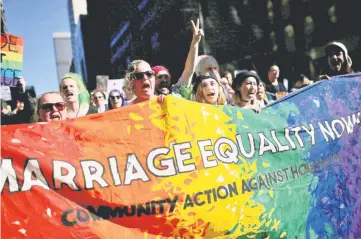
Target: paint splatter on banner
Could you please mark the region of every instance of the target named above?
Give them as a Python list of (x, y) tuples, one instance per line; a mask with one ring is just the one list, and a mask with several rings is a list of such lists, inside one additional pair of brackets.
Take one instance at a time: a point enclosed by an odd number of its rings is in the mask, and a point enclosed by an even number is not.
[(21, 73), (22, 67), (23, 51), (24, 41), (23, 37), (21, 37), (9, 34), (1, 33), (1, 86), (15, 87), (18, 79)]
[(361, 87), (361, 75), (350, 75), (317, 83), (274, 103), (260, 113), (231, 107), (216, 107), (169, 97), (162, 106), (153, 101), (104, 113), (62, 122), (2, 127), (1, 162), (2, 238), (349, 238), (361, 238), (361, 191), (359, 187), (361, 176), (361, 131), (360, 127)]

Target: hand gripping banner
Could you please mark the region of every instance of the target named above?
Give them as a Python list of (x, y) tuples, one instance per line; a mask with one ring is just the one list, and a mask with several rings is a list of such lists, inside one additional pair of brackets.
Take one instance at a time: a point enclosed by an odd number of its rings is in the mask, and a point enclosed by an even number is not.
[(2, 127), (1, 158), (1, 238), (207, 238), (361, 238), (361, 131), (360, 127), (361, 89), (361, 75), (349, 75), (319, 82), (283, 98), (257, 114), (250, 110), (201, 104), (167, 96), (164, 105), (153, 101), (103, 113), (66, 121)]

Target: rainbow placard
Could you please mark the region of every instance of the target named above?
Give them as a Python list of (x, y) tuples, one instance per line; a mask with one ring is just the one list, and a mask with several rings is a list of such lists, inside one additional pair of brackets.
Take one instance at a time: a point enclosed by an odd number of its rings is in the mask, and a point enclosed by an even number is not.
[(316, 83), (297, 92), (292, 93), (275, 102), (258, 114), (250, 110), (229, 106), (212, 106), (167, 96), (164, 104), (159, 104), (156, 100), (66, 121), (1, 127), (1, 158), (1, 238), (90, 238), (159, 239), (164, 238), (269, 239), (361, 238), (361, 75), (350, 75)]
[(23, 49), (24, 41), (23, 37), (21, 37), (9, 34), (2, 33), (1, 36), (1, 85), (4, 86), (15, 87), (18, 79), (21, 75), (23, 55)]

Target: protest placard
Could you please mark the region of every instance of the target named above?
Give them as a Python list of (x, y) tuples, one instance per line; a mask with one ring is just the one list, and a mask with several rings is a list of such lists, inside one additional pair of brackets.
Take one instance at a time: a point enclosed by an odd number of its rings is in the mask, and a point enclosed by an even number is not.
[(125, 96), (125, 94), (123, 90), (124, 79), (110, 79), (108, 80), (107, 89), (107, 97), (108, 97), (110, 92), (115, 89), (120, 91), (123, 96)]
[(9, 86), (3, 86), (2, 84), (1, 89), (1, 96), (0, 94), (1, 99), (5, 100), (6, 101), (10, 101), (12, 99), (11, 95), (11, 91)]
[(18, 79), (21, 74), (22, 67), (23, 49), (24, 41), (22, 37), (17, 36), (9, 34), (2, 33), (1, 36), (1, 85), (12, 87), (15, 87)]
[(97, 75), (96, 78), (96, 89), (101, 91), (106, 92), (107, 88), (108, 80), (109, 80), (109, 76), (105, 75)]
[(135, 238), (320, 238), (361, 238), (360, 216), (361, 204), (360, 176), (361, 144), (361, 74), (334, 78), (330, 81), (319, 82), (288, 95), (273, 103), (258, 114), (251, 110), (230, 106), (212, 106), (167, 96), (163, 105), (153, 100), (99, 114), (87, 116), (68, 121), (2, 127), (1, 158), (2, 238), (11, 238)]

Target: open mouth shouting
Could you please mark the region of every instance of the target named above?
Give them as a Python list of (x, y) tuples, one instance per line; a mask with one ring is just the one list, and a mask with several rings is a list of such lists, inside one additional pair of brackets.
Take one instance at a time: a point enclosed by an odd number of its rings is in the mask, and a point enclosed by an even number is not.
[(59, 114), (52, 114), (51, 116), (50, 114), (50, 119), (53, 121), (57, 121), (61, 120), (61, 118)]
[(215, 103), (217, 101), (217, 97), (218, 97), (215, 92), (208, 92), (206, 95), (206, 101), (209, 103)]
[(143, 90), (148, 89), (150, 89), (150, 84), (147, 82), (145, 82), (142, 87)]
[(331, 66), (334, 70), (339, 71), (341, 70), (342, 65), (342, 61), (338, 59), (332, 59), (331, 62)]
[(73, 98), (74, 97), (74, 93), (72, 91), (67, 91), (65, 94), (67, 100), (68, 98), (68, 100)]
[(251, 98), (255, 97), (256, 93), (256, 91), (255, 90), (252, 90), (248, 91), (248, 97)]

